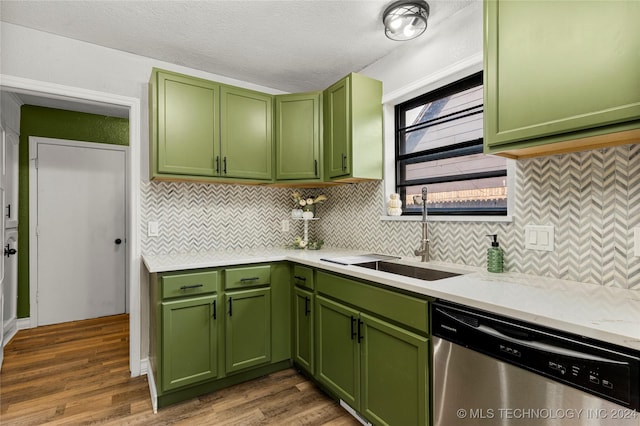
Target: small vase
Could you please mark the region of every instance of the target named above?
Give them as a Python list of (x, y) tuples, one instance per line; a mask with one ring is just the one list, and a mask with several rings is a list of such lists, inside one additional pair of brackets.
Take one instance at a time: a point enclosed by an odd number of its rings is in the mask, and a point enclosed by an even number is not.
[(304, 211), (302, 215), (303, 218), (306, 219), (312, 219), (314, 217), (314, 213), (310, 211)]
[(303, 210), (301, 209), (293, 209), (291, 213), (292, 218), (297, 219), (302, 218), (303, 216)]
[(316, 209), (316, 205), (314, 204), (306, 204), (308, 205), (303, 206), (303, 212), (311, 212), (313, 218), (315, 215)]

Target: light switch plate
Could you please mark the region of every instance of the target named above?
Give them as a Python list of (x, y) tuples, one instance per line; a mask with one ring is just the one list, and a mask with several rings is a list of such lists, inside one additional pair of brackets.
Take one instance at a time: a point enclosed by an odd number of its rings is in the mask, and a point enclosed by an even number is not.
[(149, 221), (148, 224), (147, 235), (150, 237), (155, 237), (159, 236), (159, 223), (156, 221)]
[(281, 231), (284, 232), (289, 232), (290, 228), (290, 224), (288, 219), (283, 219), (281, 222)]
[(550, 225), (525, 225), (525, 248), (530, 250), (549, 251), (554, 251), (554, 226)]
[(634, 254), (636, 257), (640, 257), (640, 227), (635, 227), (634, 230)]

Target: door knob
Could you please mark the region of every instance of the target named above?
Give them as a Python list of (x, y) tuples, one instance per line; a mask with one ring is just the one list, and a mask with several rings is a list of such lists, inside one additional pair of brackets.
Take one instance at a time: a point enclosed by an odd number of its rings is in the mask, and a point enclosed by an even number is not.
[(123, 241), (119, 238), (118, 237), (115, 241), (116, 246), (117, 245), (120, 245), (122, 242)]
[(9, 244), (7, 244), (4, 249), (4, 255), (7, 257), (11, 257), (9, 256), (14, 255), (17, 253), (16, 249), (12, 248), (11, 249)]

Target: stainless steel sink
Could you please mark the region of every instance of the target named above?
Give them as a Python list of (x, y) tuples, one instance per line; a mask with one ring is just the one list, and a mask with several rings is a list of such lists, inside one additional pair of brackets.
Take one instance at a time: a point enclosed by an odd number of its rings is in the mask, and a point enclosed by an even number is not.
[(374, 261), (371, 262), (355, 264), (354, 266), (362, 267), (375, 270), (396, 274), (408, 277), (420, 279), (428, 281), (433, 281), (458, 276), (462, 274), (414, 266), (382, 261)]

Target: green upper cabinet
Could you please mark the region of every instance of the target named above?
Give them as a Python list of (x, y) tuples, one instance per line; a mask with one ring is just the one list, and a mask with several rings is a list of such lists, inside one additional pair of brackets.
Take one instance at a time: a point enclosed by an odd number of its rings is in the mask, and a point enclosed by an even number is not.
[(214, 82), (163, 72), (157, 72), (151, 84), (157, 88), (157, 100), (151, 103), (158, 109), (150, 114), (153, 122), (151, 127), (152, 135), (156, 131), (156, 138), (152, 138), (151, 150), (154, 161), (152, 165), (153, 173), (202, 176), (215, 176), (215, 151), (219, 143), (219, 98), (220, 86)]
[(325, 179), (352, 181), (371, 179), (382, 179), (383, 170), (382, 91), (382, 82), (353, 72), (324, 91), (323, 97), (324, 151), (324, 163)]
[(272, 180), (272, 111), (273, 97), (270, 95), (229, 86), (221, 86), (221, 149), (222, 175), (226, 177), (266, 180)]
[(383, 179), (382, 82), (353, 72), (324, 91), (276, 96), (154, 68), (150, 81), (150, 163), (151, 179), (246, 183), (283, 182), (291, 185), (327, 182), (356, 182), (362, 180)]
[(228, 181), (233, 179), (237, 182), (272, 181), (273, 141), (272, 121), (273, 99), (271, 95), (226, 85), (180, 74), (154, 69), (150, 82), (150, 157), (152, 178), (209, 181)]
[(319, 180), (321, 176), (321, 95), (321, 91), (308, 93), (275, 96), (276, 174), (276, 180)]
[(325, 121), (326, 142), (325, 151), (327, 175), (332, 178), (348, 175), (350, 174), (351, 145), (350, 124), (350, 104), (349, 100), (350, 78), (345, 78), (332, 86), (325, 91), (325, 96), (326, 100), (325, 107)]
[(484, 26), (485, 153), (498, 153), (515, 158), (579, 150), (622, 143), (637, 142), (640, 137), (640, 64), (640, 1), (555, 1), (551, 2), (525, 1), (484, 0)]

